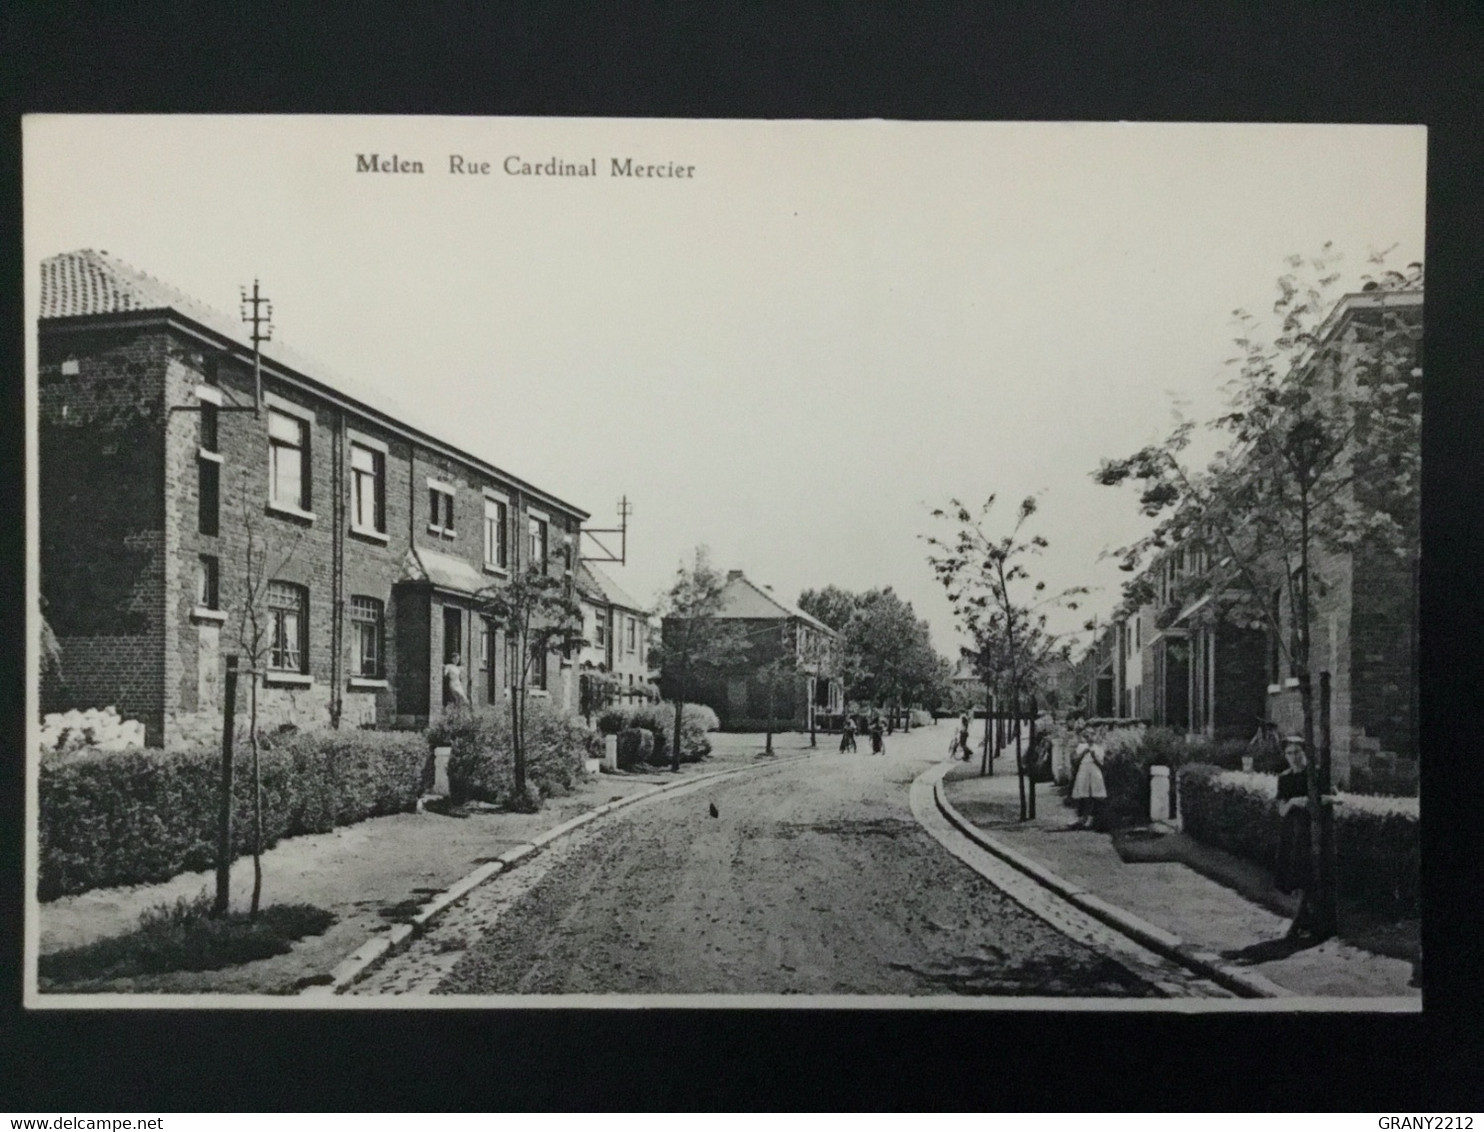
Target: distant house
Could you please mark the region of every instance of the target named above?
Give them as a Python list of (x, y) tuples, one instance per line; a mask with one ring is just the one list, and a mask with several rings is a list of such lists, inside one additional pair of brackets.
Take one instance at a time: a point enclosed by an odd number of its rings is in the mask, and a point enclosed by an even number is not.
[[(760, 730), (768, 723), (770, 695), (775, 728), (808, 730), (814, 717), (839, 714), (844, 711), (844, 689), (838, 674), (839, 635), (821, 621), (778, 597), (769, 587), (749, 581), (741, 570), (730, 570), (722, 595), (722, 607), (717, 618), (740, 627), (749, 645), (747, 659), (719, 677), (702, 682), (687, 691), (687, 699), (711, 706), (728, 730)], [(789, 678), (769, 683), (763, 670), (783, 656), (793, 656), (797, 667)], [(662, 677), (661, 690), (668, 697), (674, 694), (671, 680)], [(661, 629), (670, 632), (675, 619), (666, 618)]]
[(630, 701), (648, 697), (652, 688), (649, 661), (651, 638), (650, 613), (595, 565), (582, 561), (576, 569), (575, 589), (583, 612), (583, 635), (587, 642), (578, 659), (582, 706), (589, 709), (617, 699)]

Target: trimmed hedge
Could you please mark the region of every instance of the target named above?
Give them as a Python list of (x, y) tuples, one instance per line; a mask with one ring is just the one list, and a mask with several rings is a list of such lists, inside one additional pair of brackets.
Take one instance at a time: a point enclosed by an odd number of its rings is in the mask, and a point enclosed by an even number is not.
[(639, 764), (649, 761), (653, 754), (655, 746), (655, 738), (653, 733), (646, 728), (625, 728), (617, 734), (617, 761), (620, 769), (628, 770)]
[(427, 733), (429, 745), (452, 747), (448, 770), (451, 795), (455, 802), (478, 800), (518, 810), (538, 809), (542, 798), (567, 793), (583, 773), (585, 759), (603, 757), (602, 738), (579, 718), (558, 709), (542, 698), (528, 700), (525, 719), (527, 798), (514, 796), (514, 750), (508, 710), (456, 714), (446, 718)]
[[(1335, 807), (1337, 882), (1340, 896), (1377, 912), (1411, 918), (1420, 915), (1420, 858), (1417, 799), (1342, 795)], [(1182, 768), (1178, 779), (1184, 830), (1199, 840), (1270, 868), (1276, 855), (1280, 827), (1274, 775), (1225, 771), (1213, 766), (1198, 764)]]
[[(220, 750), (203, 747), (178, 751), (146, 750), (88, 754), (39, 768), (39, 899), (45, 901), (95, 888), (164, 881), (183, 872), (206, 870), (215, 865), (220, 782)], [(323, 832), (375, 816), (415, 809), (428, 766), (428, 746), (422, 734), (357, 731), (315, 731), (260, 738), (265, 850), (286, 837)], [(234, 857), (251, 851), (253, 824), (251, 750), (244, 742), (235, 751), (233, 834)]]
[[(647, 756), (650, 765), (666, 765), (670, 761), (672, 750), (671, 737), (675, 716), (675, 704), (663, 701), (658, 703), (611, 707), (599, 715), (596, 725), (600, 734), (619, 734), (628, 728), (642, 728), (653, 733), (654, 744), (652, 752)], [(715, 712), (704, 705), (687, 703), (682, 708), (681, 757), (683, 762), (695, 762), (704, 758), (713, 750), (707, 732), (718, 730), (720, 725)]]

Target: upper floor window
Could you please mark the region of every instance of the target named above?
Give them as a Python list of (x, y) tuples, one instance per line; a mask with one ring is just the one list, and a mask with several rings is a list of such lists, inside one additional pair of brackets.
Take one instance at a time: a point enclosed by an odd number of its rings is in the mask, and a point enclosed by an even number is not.
[(455, 536), (454, 519), (454, 491), (453, 486), (429, 480), (429, 527), (435, 533), (448, 537)]
[(201, 555), (198, 560), (196, 580), (196, 606), (200, 609), (216, 611), (220, 609), (219, 584), (219, 561), (217, 557), (208, 555)]
[(549, 524), (545, 517), (532, 512), (528, 520), (528, 561), (542, 574), (547, 574), (549, 570), (548, 556), (549, 550)]
[(309, 478), (307, 474), (308, 422), (281, 412), (269, 410), (270, 463), (270, 501), (275, 504), (299, 510), (307, 510), (309, 506)]
[(486, 497), (485, 502), (484, 525), (484, 557), (485, 565), (501, 569), (508, 568), (508, 505), (502, 500)]
[(307, 673), (307, 590), (302, 586), (273, 580), (268, 586), (267, 601), (270, 623), (269, 669), (297, 673)]
[(602, 647), (606, 646), (607, 628), (607, 611), (601, 608), (595, 610), (594, 641), (595, 646)]
[(353, 442), (350, 447), (351, 459), (351, 524), (354, 529), (385, 534), (385, 456), (371, 447)]
[(353, 635), (352, 676), (379, 679), (384, 675), (383, 661), (384, 611), (383, 603), (379, 600), (368, 596), (352, 595), (350, 606), (350, 617)]
[(637, 648), (637, 620), (632, 617), (627, 617), (627, 625), (626, 650), (631, 653), (635, 652)]

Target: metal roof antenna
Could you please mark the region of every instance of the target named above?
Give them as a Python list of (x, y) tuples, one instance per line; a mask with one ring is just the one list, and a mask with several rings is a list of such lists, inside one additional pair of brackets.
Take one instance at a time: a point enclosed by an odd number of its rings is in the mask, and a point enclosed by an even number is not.
[[(580, 533), (589, 539), (596, 552), (590, 555), (584, 555), (579, 552), (580, 562), (611, 563), (626, 566), (626, 547), (627, 519), (632, 513), (632, 506), (625, 495), (618, 503), (619, 527), (605, 529), (583, 528)], [(618, 535), (620, 544), (617, 554), (597, 536), (611, 536)]]

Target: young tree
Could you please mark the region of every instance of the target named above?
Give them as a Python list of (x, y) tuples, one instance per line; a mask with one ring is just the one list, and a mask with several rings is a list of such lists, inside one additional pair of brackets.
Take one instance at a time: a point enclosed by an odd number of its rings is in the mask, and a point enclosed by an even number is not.
[(528, 691), (534, 666), (548, 664), (552, 652), (568, 652), (587, 643), (582, 636), (582, 611), (563, 572), (550, 569), (563, 561), (555, 552), (546, 563), (530, 562), (504, 583), (487, 587), (475, 595), (478, 611), (506, 633), (516, 665), (512, 673), (510, 702), (515, 805), (526, 806), (532, 802), (527, 787), (526, 732)]
[[(1183, 598), (1210, 594), (1216, 615), (1244, 625), (1265, 625), (1298, 681), (1304, 746), (1311, 765), (1309, 806), (1317, 884), (1306, 894), (1293, 928), (1326, 939), (1336, 928), (1333, 812), (1328, 802), (1332, 771), (1327, 735), (1316, 751), (1312, 634), (1316, 600), (1329, 586), (1322, 559), (1368, 545), (1404, 561), (1415, 586), (1419, 538), (1421, 320), (1402, 308), (1383, 304), (1351, 320), (1343, 336), (1330, 321), (1339, 257), (1328, 243), (1316, 257), (1291, 256), (1278, 282), (1277, 333), (1268, 341), (1252, 315), (1240, 310), (1228, 409), (1211, 426), (1230, 443), (1203, 471), (1188, 467), (1186, 453), (1197, 433), (1193, 422), (1181, 420), (1166, 440), (1119, 460), (1104, 460), (1093, 476), (1102, 485), (1139, 484), (1142, 513), (1158, 521), (1147, 535), (1122, 551), (1124, 569), (1134, 570), (1149, 555), (1180, 545), (1200, 549), (1207, 568), (1189, 578)], [(1367, 291), (1420, 291), (1423, 266), (1413, 263), (1406, 272), (1388, 271), (1367, 280)], [(1283, 593), (1290, 615), (1286, 633), (1271, 595)], [(1370, 262), (1384, 265), (1384, 252)]]
[[(956, 613), (961, 628), (968, 634), (975, 647), (966, 651), (989, 689), (1002, 689), (1018, 720), (1024, 694), (1037, 690), (1036, 681), (1051, 659), (1065, 652), (1057, 636), (1048, 629), (1048, 613), (1057, 608), (1076, 610), (1085, 587), (1071, 587), (1048, 595), (1045, 582), (1033, 579), (1028, 563), (1049, 546), (1044, 536), (1021, 533), (1038, 506), (1034, 496), (1025, 498), (1019, 506), (1010, 532), (998, 537), (986, 531), (985, 522), (997, 499), (993, 493), (975, 516), (959, 500), (951, 500), (952, 511), (933, 510), (934, 517), (958, 523), (958, 531), (951, 539), (927, 538), (934, 551), (928, 558)], [(1029, 816), (1024, 769), (1017, 741), (1017, 766), (1023, 819)]]
[(699, 679), (721, 672), (747, 654), (747, 641), (738, 628), (719, 619), (726, 578), (712, 567), (705, 547), (697, 547), (691, 567), (681, 563), (672, 584), (662, 600), (663, 628), (661, 643), (653, 658), (674, 696), (675, 720), (672, 732), (672, 771), (680, 768), (683, 710), (686, 694)]
[[(262, 887), (263, 815), (260, 739), (258, 722), (259, 690), (268, 671), (275, 666), (286, 668), (300, 659), (304, 643), (303, 611), (273, 608), (274, 588), (277, 577), (288, 570), (302, 540), (302, 531), (297, 529), (290, 540), (276, 537), (264, 528), (259, 511), (252, 504), (247, 475), (244, 470), (239, 496), (244, 537), (238, 568), (239, 606), (236, 629), (239, 653), (246, 659), (249, 684), (249, 713), (248, 728), (253, 780), (253, 863), (254, 878), (249, 915), (254, 919), (259, 911)], [(225, 893), (218, 893), (216, 913), (226, 912)]]

